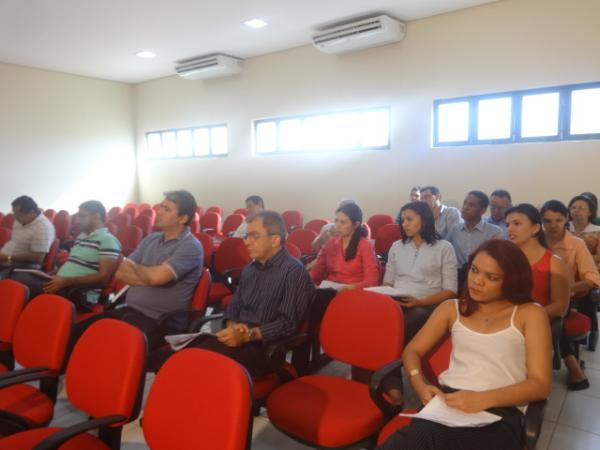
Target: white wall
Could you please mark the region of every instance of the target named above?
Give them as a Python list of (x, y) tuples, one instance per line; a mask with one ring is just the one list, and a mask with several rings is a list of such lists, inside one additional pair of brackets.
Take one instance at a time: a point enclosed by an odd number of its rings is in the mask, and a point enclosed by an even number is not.
[[(519, 144), (439, 149), (430, 148), (432, 103), (433, 99), (600, 80), (600, 25), (600, 2), (596, 0), (507, 0), (410, 23), (406, 39), (397, 44), (338, 57), (325, 55), (308, 46), (248, 60), (241, 76), (195, 83), (174, 77), (139, 84), (135, 89), (135, 104), (140, 192), (142, 201), (158, 201), (164, 190), (183, 187), (195, 192), (201, 205), (220, 204), (229, 211), (241, 205), (248, 194), (262, 194), (268, 207), (275, 209), (299, 208), (309, 218), (331, 216), (339, 198), (354, 197), (363, 207), (365, 215), (386, 211), (393, 213), (407, 200), (410, 185), (437, 184), (448, 200), (461, 202), (466, 190), (506, 188), (512, 191), (516, 201), (540, 202), (555, 197), (565, 200), (583, 190), (599, 191), (600, 141)], [(252, 156), (251, 123), (253, 119), (380, 105), (392, 105), (392, 149), (388, 152)], [(144, 160), (144, 132), (160, 129), (223, 123), (228, 123), (230, 152), (227, 158), (162, 161)]]
[(0, 159), (1, 169), (0, 212), (9, 212), (12, 199), (24, 194), (32, 196), (41, 207), (75, 211), (82, 200), (97, 199), (104, 202), (106, 206), (121, 205), (135, 197), (135, 166), (133, 104), (133, 89), (130, 85), (5, 64), (0, 64)]

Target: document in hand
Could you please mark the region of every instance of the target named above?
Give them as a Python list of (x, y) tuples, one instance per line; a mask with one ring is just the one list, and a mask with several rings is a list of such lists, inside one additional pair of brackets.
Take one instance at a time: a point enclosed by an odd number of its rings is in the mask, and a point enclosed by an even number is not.
[(407, 297), (407, 295), (396, 289), (390, 286), (375, 286), (373, 287), (368, 287), (363, 289), (366, 291), (370, 291), (374, 292), (393, 297)]
[(184, 348), (197, 337), (201, 335), (209, 334), (213, 335), (215, 334), (205, 331), (195, 333), (191, 333), (172, 335), (165, 336), (165, 340), (170, 346), (174, 351), (177, 351)]
[(344, 287), (348, 285), (347, 284), (339, 283), (327, 280), (323, 280), (318, 287), (318, 289), (330, 289), (339, 290)]
[(434, 396), (433, 398), (422, 410), (415, 414), (407, 414), (401, 413), (398, 415), (402, 416), (427, 420), (442, 424), (451, 427), (482, 427), (501, 420), (500, 416), (484, 411), (476, 413), (466, 413), (454, 408), (447, 406), (445, 402), (438, 396)]
[(16, 268), (12, 270), (15, 272), (26, 273), (28, 273), (37, 276), (41, 278), (47, 279), (49, 280), (53, 278), (52, 276), (42, 271), (36, 269)]

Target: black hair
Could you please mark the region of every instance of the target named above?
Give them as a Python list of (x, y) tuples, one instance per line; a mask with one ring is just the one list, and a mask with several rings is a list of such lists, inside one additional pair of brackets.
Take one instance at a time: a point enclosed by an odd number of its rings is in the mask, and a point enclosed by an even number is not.
[(169, 191), (164, 193), (165, 198), (175, 203), (177, 207), (178, 216), (187, 215), (187, 220), (185, 226), (190, 225), (194, 218), (195, 214), (197, 210), (197, 204), (195, 199), (191, 193), (185, 190), (177, 190), (173, 191)]
[(39, 209), (37, 203), (29, 196), (24, 195), (15, 199), (11, 204), (12, 208), (18, 207), (21, 213), (29, 213), (34, 212), (39, 213)]
[(469, 191), (467, 195), (472, 195), (478, 198), (480, 204), (480, 208), (483, 209), (487, 208), (489, 205), (489, 199), (487, 195), (484, 192), (476, 190), (472, 190), (474, 191)]
[(261, 210), (249, 216), (246, 220), (247, 223), (250, 223), (257, 219), (262, 219), (262, 225), (267, 231), (269, 235), (276, 235), (280, 236), (281, 240), (281, 245), (283, 246), (285, 242), (287, 232), (285, 224), (282, 217), (278, 212), (267, 210)]
[(102, 222), (105, 222), (106, 212), (105, 208), (101, 202), (96, 200), (89, 200), (79, 205), (79, 209), (84, 209), (89, 212), (93, 214), (98, 214)]
[(588, 206), (590, 212), (590, 216), (588, 218), (588, 222), (593, 223), (596, 218), (597, 214), (597, 204), (593, 200), (593, 199), (586, 195), (580, 195), (574, 197), (570, 200), (568, 205), (569, 211), (569, 220), (573, 220), (570, 214), (570, 210), (573, 204), (577, 201), (584, 201)]
[(566, 218), (568, 218), (569, 214), (568, 208), (559, 200), (549, 200), (544, 203), (540, 211), (543, 217), (545, 212), (549, 211), (556, 212), (562, 214)]
[(428, 205), (422, 202), (416, 201), (405, 204), (400, 210), (398, 216), (400, 219), (400, 233), (402, 238), (402, 242), (405, 243), (411, 239), (406, 235), (401, 222), (401, 215), (403, 211), (408, 210), (414, 211), (421, 219), (421, 228), (419, 232), (422, 239), (429, 244), (434, 244), (440, 237), (435, 229), (435, 220), (432, 212)]
[(540, 225), (540, 229), (535, 236), (538, 241), (543, 247), (548, 248), (548, 247), (542, 226), (542, 215), (538, 209), (534, 206), (530, 204), (526, 203), (521, 203), (507, 210), (505, 214), (505, 218), (507, 218), (509, 214), (515, 213), (519, 213), (527, 216), (528, 220), (534, 225)]
[[(592, 199), (596, 206), (597, 209), (598, 205), (598, 199), (596, 195), (594, 193), (590, 192), (583, 192), (579, 195), (582, 195), (590, 198), (591, 199)], [(597, 216), (592, 218), (592, 223), (597, 224), (595, 225), (600, 225), (600, 220)]]
[(366, 237), (367, 233), (366, 229), (362, 225), (363, 216), (362, 211), (356, 203), (349, 203), (342, 205), (336, 210), (336, 214), (341, 212), (347, 216), (354, 225), (358, 221), (358, 225), (353, 233), (349, 244), (346, 250), (345, 261), (351, 261), (356, 255), (358, 245), (361, 237)]
[(430, 191), (432, 195), (436, 195), (437, 196), (441, 194), (441, 191), (435, 186), (423, 186), (425, 187), (421, 187), (420, 191), (422, 192), (426, 190)]
[(262, 208), (264, 208), (264, 203), (263, 198), (257, 195), (252, 195), (248, 197), (247, 197), (245, 201), (245, 203), (248, 203), (249, 202), (253, 204), (258, 205)]
[(497, 189), (499, 190), (495, 190), (491, 193), (490, 197), (496, 196), (497, 197), (503, 197), (508, 199), (509, 203), (512, 203), (512, 199), (510, 194), (507, 190), (501, 189)]

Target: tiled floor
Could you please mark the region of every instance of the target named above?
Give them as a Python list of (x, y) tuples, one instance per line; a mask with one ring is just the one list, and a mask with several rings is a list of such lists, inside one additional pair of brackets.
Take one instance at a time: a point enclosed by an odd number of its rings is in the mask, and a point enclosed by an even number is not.
[[(587, 390), (576, 392), (568, 392), (565, 385), (566, 370), (555, 372), (552, 392), (549, 400), (537, 449), (542, 450), (600, 450), (600, 350), (591, 354), (583, 350), (582, 358), (586, 361), (586, 372), (592, 386)], [(269, 422), (263, 411), (262, 415), (254, 419), (252, 450), (299, 450), (311, 448), (294, 441), (276, 430)], [(81, 414), (75, 411), (65, 398), (64, 391), (60, 394), (53, 425), (63, 426), (72, 424), (85, 417)], [(141, 450), (146, 448), (140, 427), (137, 421), (126, 426), (123, 435), (122, 450)], [(348, 367), (338, 363), (332, 363), (322, 371), (346, 376), (349, 372)], [(415, 402), (414, 394), (408, 394), (406, 401), (409, 406), (413, 406)], [(153, 378), (149, 374), (146, 386), (146, 395)]]

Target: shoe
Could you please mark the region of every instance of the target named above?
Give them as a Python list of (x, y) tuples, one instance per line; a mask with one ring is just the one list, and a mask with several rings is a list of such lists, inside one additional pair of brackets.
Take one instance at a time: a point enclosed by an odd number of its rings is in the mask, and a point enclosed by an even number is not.
[(587, 350), (590, 351), (595, 351), (597, 345), (598, 339), (599, 336), (598, 331), (592, 331), (589, 336), (588, 339), (588, 343)]
[(590, 387), (589, 379), (585, 378), (583, 380), (577, 381), (569, 381), (567, 384), (567, 389), (573, 391), (577, 391), (584, 390)]

